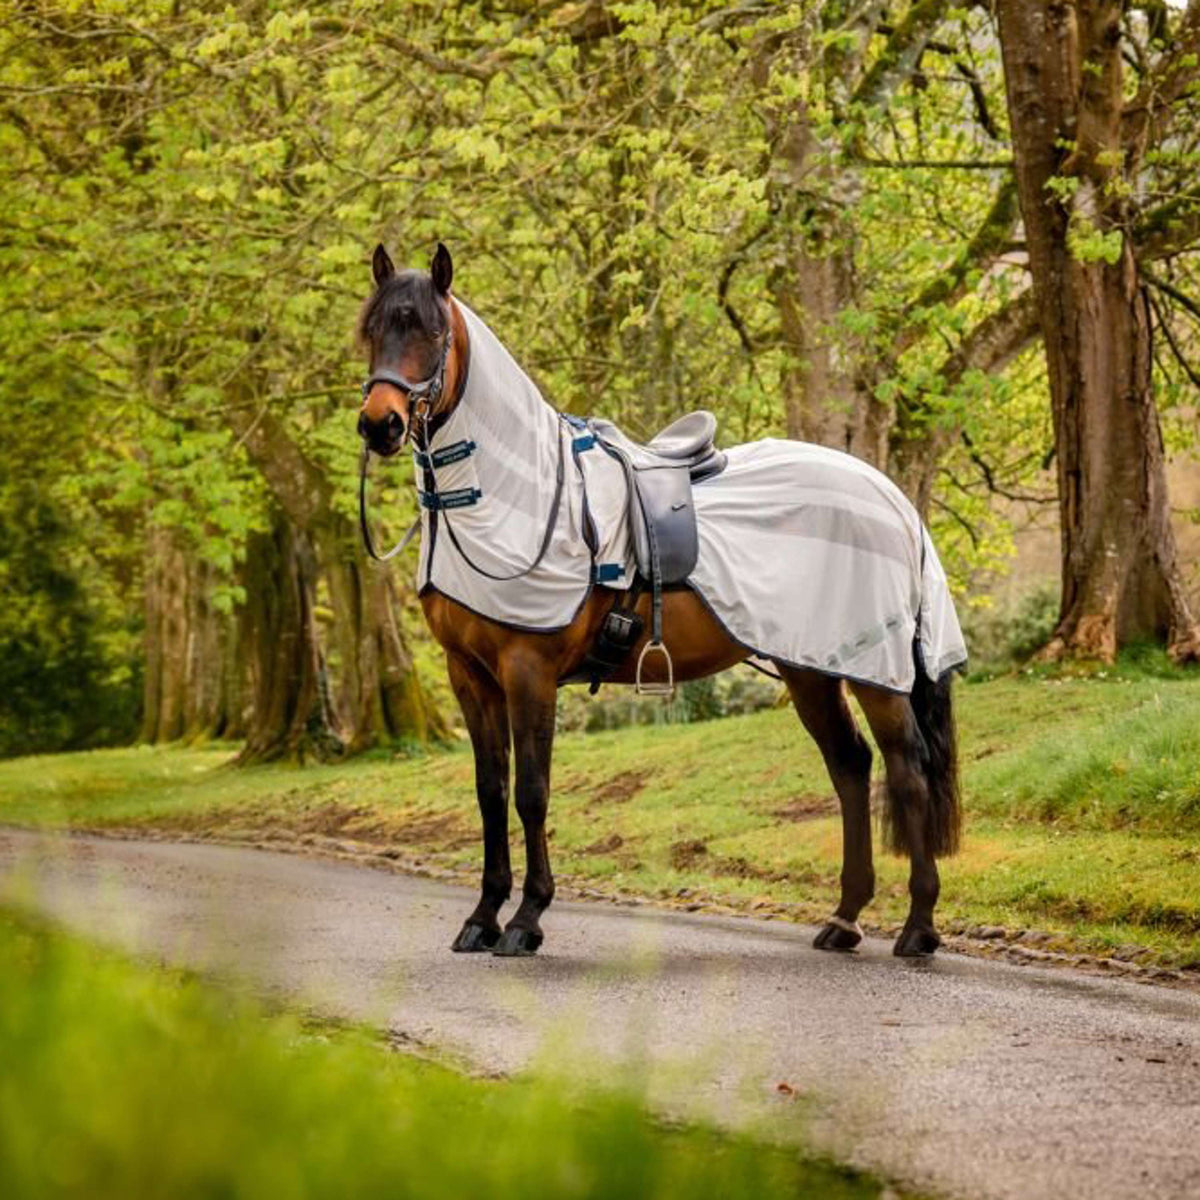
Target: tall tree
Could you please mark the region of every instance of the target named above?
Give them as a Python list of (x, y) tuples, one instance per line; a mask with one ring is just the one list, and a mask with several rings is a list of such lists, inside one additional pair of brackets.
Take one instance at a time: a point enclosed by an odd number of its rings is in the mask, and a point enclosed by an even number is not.
[[(1048, 654), (1113, 658), (1120, 646), (1138, 637), (1165, 640), (1176, 661), (1200, 659), (1200, 635), (1182, 585), (1168, 501), (1162, 436), (1153, 387), (1152, 308), (1134, 237), (1147, 152), (1167, 140), (1176, 108), (1200, 73), (1200, 4), (1193, 0), (1167, 41), (1131, 47), (1126, 5), (1116, 0), (998, 0), (999, 23), (1020, 200), (1051, 392), (1060, 511), (1062, 566), (1061, 613)], [(1135, 53), (1145, 68), (1135, 96), (1127, 96), (1125, 55)]]

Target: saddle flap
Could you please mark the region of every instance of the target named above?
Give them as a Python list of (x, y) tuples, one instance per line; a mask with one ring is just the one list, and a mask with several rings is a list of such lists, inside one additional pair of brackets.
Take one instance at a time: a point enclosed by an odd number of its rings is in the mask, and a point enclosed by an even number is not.
[(695, 568), (699, 549), (691, 482), (687, 471), (676, 468), (640, 469), (631, 473), (632, 501), (636, 501), (639, 518), (632, 521), (635, 552), (639, 570), (646, 579), (653, 579), (655, 567), (662, 585), (685, 582)]

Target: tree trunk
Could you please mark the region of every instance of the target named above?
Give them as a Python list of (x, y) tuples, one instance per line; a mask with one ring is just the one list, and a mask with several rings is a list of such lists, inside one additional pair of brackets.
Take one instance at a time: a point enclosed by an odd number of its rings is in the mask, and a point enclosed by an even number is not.
[[(768, 198), (780, 236), (776, 263), (767, 280), (778, 313), (785, 361), (781, 376), (787, 436), (847, 451), (877, 466), (884, 466), (890, 413), (874, 396), (874, 381), (856, 373), (853, 349), (836, 326), (841, 313), (858, 305), (853, 210), (863, 187), (857, 173), (837, 150), (814, 133), (805, 101), (775, 94), (771, 81), (772, 71), (784, 70), (800, 78), (809, 70), (806, 45), (800, 42), (767, 38), (752, 61), (753, 78), (763, 97), (763, 119), (773, 155), (768, 174)], [(858, 73), (868, 38), (864, 31), (856, 50), (828, 55), (827, 69), (845, 72), (847, 81)]]
[(284, 759), (302, 761), (307, 757), (328, 758), (340, 753), (343, 744), (333, 728), (322, 681), (323, 663), (319, 647), (314, 613), (315, 557), (306, 535), (296, 530), (282, 514), (275, 512), (270, 532), (252, 534), (248, 542), (244, 580), (247, 599), (242, 616), (242, 659), (247, 665), (253, 702), (244, 747), (237, 760), (240, 765)]
[(1086, 656), (1111, 661), (1123, 644), (1146, 637), (1166, 642), (1177, 661), (1200, 656), (1200, 634), (1189, 610), (1179, 574), (1167, 496), (1162, 438), (1152, 390), (1151, 330), (1148, 300), (1126, 231), (1130, 221), (1120, 174), (1126, 158), (1121, 143), (1123, 88), (1119, 3), (1108, 0), (1077, 0), (1076, 4), (1050, 5), (1023, 0), (1000, 0), (998, 12), (1019, 192), (1050, 383), (1060, 504), (1062, 583), (1060, 618), (1046, 656)]
[(397, 619), (398, 601), (390, 572), (367, 563), (348, 541), (354, 534), (338, 522), (318, 536), (333, 616), (331, 637), (339, 662), (336, 705), (348, 734), (348, 750), (355, 752), (379, 741), (412, 740), (422, 742), (445, 735), (445, 727), (437, 712), (427, 705)]
[(153, 526), (148, 534), (145, 587), (146, 627), (141, 740), (152, 743), (230, 735), (230, 727), (238, 722), (232, 708), (239, 704), (240, 683), (228, 649), (235, 638), (233, 618), (219, 612), (212, 603), (214, 570), (191, 551), (179, 531)]
[(336, 677), (333, 703), (346, 745), (352, 752), (392, 740), (426, 741), (444, 735), (444, 722), (422, 689), (397, 618), (395, 586), (387, 567), (366, 561), (355, 524), (336, 511), (327, 480), (291, 438), (273, 413), (231, 408), (230, 420), (290, 525), (310, 538), (330, 593), (336, 658), (329, 672)]
[(847, 231), (813, 227), (820, 218), (809, 216), (809, 228), (791, 228), (787, 240), (786, 263), (772, 272), (768, 283), (778, 311), (787, 360), (781, 379), (788, 437), (845, 450), (876, 464), (881, 460), (880, 434), (870, 418), (869, 404), (856, 384), (849, 355), (839, 344), (834, 322), (841, 311), (854, 305), (853, 252), (841, 242)]

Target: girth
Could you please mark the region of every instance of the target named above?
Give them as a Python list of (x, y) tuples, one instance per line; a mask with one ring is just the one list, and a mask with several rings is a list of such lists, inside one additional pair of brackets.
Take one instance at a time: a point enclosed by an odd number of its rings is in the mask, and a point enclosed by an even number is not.
[(644, 590), (643, 580), (636, 574), (627, 592), (617, 594), (613, 607), (609, 610), (583, 660), (576, 670), (559, 681), (560, 684), (589, 683), (589, 693), (595, 695), (600, 686), (625, 664), (644, 631), (644, 622), (636, 612), (637, 602)]

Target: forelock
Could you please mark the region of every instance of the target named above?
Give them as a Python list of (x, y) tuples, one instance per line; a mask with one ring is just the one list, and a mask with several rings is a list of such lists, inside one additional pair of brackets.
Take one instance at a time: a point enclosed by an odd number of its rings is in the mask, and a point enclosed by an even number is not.
[(375, 344), (389, 331), (401, 334), (420, 332), (432, 337), (440, 337), (445, 331), (446, 317), (437, 299), (433, 282), (426, 272), (407, 270), (396, 274), (375, 291), (366, 301), (359, 321), (358, 332), (359, 340), (368, 345)]

